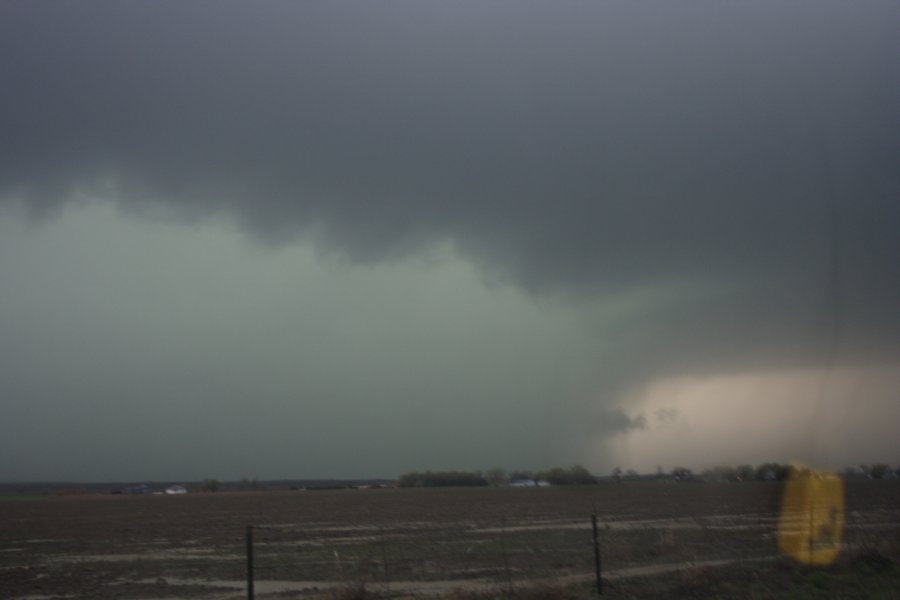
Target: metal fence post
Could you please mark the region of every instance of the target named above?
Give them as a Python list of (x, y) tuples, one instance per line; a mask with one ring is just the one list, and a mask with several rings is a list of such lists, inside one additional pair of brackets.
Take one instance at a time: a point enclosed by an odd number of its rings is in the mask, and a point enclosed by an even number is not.
[(501, 527), (500, 540), (502, 556), (507, 584), (507, 593), (512, 596), (513, 590), (512, 577), (506, 545), (506, 540), (505, 515), (501, 519)]
[(592, 523), (593, 543), (594, 556), (596, 579), (596, 587), (598, 595), (602, 595), (603, 591), (602, 586), (602, 580), (601, 561), (599, 544), (597, 520), (596, 511), (591, 516)]
[(382, 526), (380, 529), (380, 541), (382, 558), (384, 582), (388, 597), (390, 597), (390, 582), (387, 556), (384, 530)]
[(246, 566), (247, 588), (247, 596), (248, 600), (254, 600), (254, 577), (253, 554), (253, 527), (249, 524), (246, 528)]

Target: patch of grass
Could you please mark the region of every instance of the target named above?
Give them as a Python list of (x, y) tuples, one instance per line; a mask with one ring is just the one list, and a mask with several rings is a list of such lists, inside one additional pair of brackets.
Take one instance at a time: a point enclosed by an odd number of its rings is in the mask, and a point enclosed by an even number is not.
[(547, 584), (538, 584), (531, 586), (514, 586), (510, 588), (499, 588), (492, 590), (485, 590), (475, 591), (459, 589), (453, 590), (445, 597), (449, 600), (582, 600), (591, 595), (578, 587), (570, 587)]
[(337, 587), (331, 589), (329, 595), (329, 600), (374, 600), (382, 597), (381, 595), (367, 588), (364, 583), (359, 582)]
[(794, 600), (817, 599), (867, 599), (884, 600), (900, 598), (900, 563), (889, 554), (878, 550), (870, 550), (863, 554), (847, 557), (830, 566), (820, 567), (807, 566), (785, 559), (770, 564), (744, 565), (739, 564), (720, 567), (701, 567), (684, 569), (675, 577), (664, 578), (658, 577), (632, 581), (625, 585), (628, 591), (615, 597), (636, 598), (659, 596), (704, 599), (756, 599), (760, 598)]

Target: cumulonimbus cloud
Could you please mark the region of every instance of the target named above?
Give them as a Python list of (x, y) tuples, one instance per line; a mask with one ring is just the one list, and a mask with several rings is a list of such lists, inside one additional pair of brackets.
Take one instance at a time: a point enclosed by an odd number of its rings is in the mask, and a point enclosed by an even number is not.
[(742, 6), (674, 6), (662, 3), (545, 6), (496, 3), (397, 3), (387, 10), (362, 3), (336, 6), (301, 3), (192, 3), (180, 5), (89, 2), (69, 5), (6, 3), (0, 23), (3, 133), (0, 139), (0, 196), (40, 213), (80, 195), (106, 195), (133, 209), (155, 204), (194, 217), (227, 211), (257, 238), (277, 242), (311, 235), (324, 247), (362, 261), (387, 260), (445, 240), (487, 270), (530, 291), (606, 297), (646, 290), (679, 288), (688, 292), (622, 325), (622, 351), (634, 348), (648, 368), (689, 368), (699, 360), (776, 362), (796, 355), (823, 361), (821, 327), (839, 328), (845, 354), (865, 360), (898, 352), (900, 277), (900, 179), (896, 165), (900, 89), (890, 23), (899, 15), (894, 3), (824, 3), (789, 5), (774, 2)]

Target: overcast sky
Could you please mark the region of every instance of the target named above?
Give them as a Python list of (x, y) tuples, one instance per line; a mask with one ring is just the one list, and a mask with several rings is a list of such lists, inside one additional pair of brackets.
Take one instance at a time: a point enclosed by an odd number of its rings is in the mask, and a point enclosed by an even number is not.
[(413, 469), (535, 468), (581, 463), (596, 472), (796, 459), (831, 467), (877, 461), (900, 464), (900, 85), (896, 2), (265, 2), (10, 2), (0, 11), (0, 480), (106, 480), (395, 476)]

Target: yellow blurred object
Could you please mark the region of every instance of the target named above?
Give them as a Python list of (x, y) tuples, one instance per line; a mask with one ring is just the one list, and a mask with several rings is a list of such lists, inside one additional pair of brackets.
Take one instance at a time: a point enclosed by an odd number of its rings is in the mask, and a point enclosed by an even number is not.
[(842, 480), (835, 474), (796, 467), (792, 467), (785, 485), (778, 527), (778, 547), (784, 553), (805, 564), (814, 565), (830, 564), (837, 558), (844, 524), (844, 493)]

